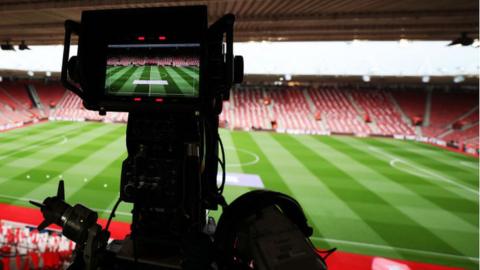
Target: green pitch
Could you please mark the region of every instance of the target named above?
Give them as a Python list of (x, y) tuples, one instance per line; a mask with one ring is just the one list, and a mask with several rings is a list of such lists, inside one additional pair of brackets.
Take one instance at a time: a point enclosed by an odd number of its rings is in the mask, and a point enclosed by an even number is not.
[[(315, 231), (313, 242), (320, 247), (337, 247), (343, 251), (478, 269), (479, 216), (478, 177), (478, 160), (423, 144), (386, 139), (290, 135), (282, 134), (235, 132), (222, 130), (221, 134), (226, 148), (228, 172), (259, 174), (267, 188), (287, 193), (297, 198), (304, 208)], [(67, 202), (82, 203), (97, 210), (106, 218), (118, 195), (121, 162), (126, 157), (125, 144), (125, 125), (113, 124), (62, 122), (49, 122), (0, 134), (0, 202), (27, 206), (30, 199), (41, 201), (45, 196), (54, 194), (59, 178), (65, 178)], [(246, 187), (226, 186), (225, 195), (229, 202), (251, 189)], [(129, 221), (130, 204), (120, 204), (117, 220)]]
[[(198, 96), (199, 78), (199, 71), (197, 67), (181, 67), (159, 66), (112, 66), (107, 67), (106, 82), (105, 86), (109, 94), (120, 95), (163, 96), (185, 96), (194, 97)], [(134, 81), (162, 81), (162, 83), (139, 84)]]

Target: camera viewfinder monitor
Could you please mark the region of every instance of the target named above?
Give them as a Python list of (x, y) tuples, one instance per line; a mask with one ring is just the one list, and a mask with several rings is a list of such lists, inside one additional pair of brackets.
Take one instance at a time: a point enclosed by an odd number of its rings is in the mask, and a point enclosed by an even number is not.
[(84, 104), (87, 109), (105, 111), (126, 111), (150, 109), (184, 108), (190, 110), (200, 106), (203, 94), (204, 62), (206, 57), (207, 11), (205, 6), (190, 6), (186, 7), (116, 10), (95, 10), (83, 12), (79, 38), (78, 54), (81, 64), (81, 84), (84, 95)]
[[(200, 43), (170, 43), (166, 42), (161, 44), (108, 44), (107, 64), (105, 80), (105, 88), (107, 95), (117, 96), (160, 97), (181, 97), (194, 98), (199, 96), (200, 47)], [(159, 36), (158, 40), (167, 40), (166, 36)], [(146, 39), (142, 36), (138, 36), (139, 41)]]

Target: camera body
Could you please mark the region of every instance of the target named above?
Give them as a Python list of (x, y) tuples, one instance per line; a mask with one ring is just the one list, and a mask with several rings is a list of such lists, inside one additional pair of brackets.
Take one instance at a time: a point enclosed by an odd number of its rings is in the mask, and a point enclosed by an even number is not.
[[(85, 108), (104, 114), (108, 111), (128, 112), (127, 141), (128, 158), (123, 162), (120, 186), (120, 200), (134, 204), (131, 232), (131, 238), (142, 246), (150, 243), (165, 246), (171, 250), (179, 247), (181, 236), (191, 232), (202, 232), (207, 220), (206, 209), (217, 209), (223, 199), (217, 187), (218, 147), (218, 120), (223, 100), (227, 99), (233, 82), (240, 83), (243, 78), (243, 63), (241, 58), (233, 56), (233, 33), (234, 15), (227, 15), (208, 28), (208, 17), (206, 5), (185, 7), (83, 11), (81, 24), (67, 20), (62, 71), (62, 81), (65, 86), (82, 98)], [(78, 34), (78, 55), (69, 59), (71, 34)]]
[[(71, 32), (78, 34), (78, 54), (67, 63), (68, 55), (64, 55), (62, 78), (68, 88), (81, 96), (86, 109), (100, 111), (169, 110), (198, 110), (205, 99), (208, 85), (205, 79), (208, 72), (208, 41), (207, 8), (203, 6), (185, 7), (83, 11), (81, 24), (70, 21), (66, 21), (66, 41), (70, 39)], [(75, 86), (67, 80), (67, 73), (80, 87)], [(181, 66), (189, 68), (176, 69)], [(192, 81), (187, 81), (187, 77)]]

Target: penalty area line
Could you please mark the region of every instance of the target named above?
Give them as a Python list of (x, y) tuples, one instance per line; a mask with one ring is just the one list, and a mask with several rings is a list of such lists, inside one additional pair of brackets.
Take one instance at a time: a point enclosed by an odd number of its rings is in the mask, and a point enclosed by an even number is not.
[[(402, 159), (398, 158), (399, 157), (384, 152), (374, 147), (369, 146), (371, 147), (368, 147), (370, 150), (380, 154), (390, 159), (390, 165), (395, 168), (397, 167), (392, 165), (392, 160), (394, 165), (396, 161), (403, 163), (419, 171), (427, 174), (434, 177), (433, 180), (440, 180), (460, 188), (466, 191), (473, 193), (477, 196), (480, 194), (478, 191), (470, 187), (461, 184), (457, 182), (446, 177), (431, 171), (415, 165)], [(425, 177), (423, 178), (427, 179), (431, 179), (433, 178)]]
[(465, 256), (439, 252), (422, 250), (390, 246), (376, 244), (351, 241), (335, 239), (326, 238), (318, 237), (309, 237), (312, 239), (329, 243), (338, 244), (343, 244), (353, 246), (363, 247), (375, 249), (379, 249), (396, 251), (408, 252), (408, 253), (425, 255), (437, 257), (449, 258), (463, 260), (473, 261), (478, 262), (479, 258), (475, 257)]
[(460, 161), (459, 163), (464, 166), (475, 170), (478, 170), (478, 166), (475, 165), (475, 164), (468, 162), (464, 161)]

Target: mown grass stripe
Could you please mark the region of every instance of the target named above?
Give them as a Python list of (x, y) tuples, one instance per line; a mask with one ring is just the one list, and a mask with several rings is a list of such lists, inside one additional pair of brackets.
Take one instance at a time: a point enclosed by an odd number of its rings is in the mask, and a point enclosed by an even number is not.
[(459, 153), (442, 148), (438, 146), (432, 145), (427, 143), (415, 142), (410, 142), (413, 146), (427, 150), (429, 150), (440, 153), (447, 156), (451, 157), (457, 160), (460, 159), (466, 161), (472, 161), (477, 163), (478, 165), (479, 159), (476, 157), (468, 156), (464, 154)]
[(221, 129), (219, 132), (221, 138), (224, 146), (225, 146), (226, 164), (226, 171), (229, 172), (233, 172), (242, 173), (243, 171), (241, 162), (239, 158), (240, 155), (245, 155), (245, 153), (240, 153), (237, 148), (232, 147), (233, 145), (232, 137), (232, 133)]
[(41, 122), (34, 124), (36, 125), (25, 125), (18, 128), (16, 128), (8, 130), (4, 130), (0, 132), (0, 138), (1, 140), (12, 137), (20, 138), (22, 135), (31, 132), (33, 132), (38, 129), (41, 130), (55, 125), (56, 122), (48, 121), (43, 121), (45, 122)]
[[(152, 84), (154, 85), (150, 85), (150, 90), (151, 96), (165, 96), (165, 88), (163, 85), (157, 84)], [(163, 80), (162, 76), (161, 76), (158, 68), (152, 67), (150, 73), (150, 78), (153, 80)]]
[[(78, 202), (79, 203), (88, 203), (89, 207), (94, 207), (100, 209), (107, 209), (112, 202), (116, 201), (119, 195), (120, 178), (122, 161), (126, 158), (125, 152), (122, 151), (120, 155), (114, 159), (109, 163), (105, 164), (100, 172), (94, 175), (90, 175), (86, 183), (72, 192), (70, 196), (68, 196), (68, 201), (72, 203)], [(106, 189), (103, 184), (108, 184)], [(98, 196), (100, 191), (103, 196)]]
[(393, 146), (384, 142), (380, 140), (363, 139), (363, 141), (374, 147), (379, 148), (387, 152), (411, 162), (418, 166), (420, 166), (434, 172), (435, 174), (447, 176), (457, 182), (474, 190), (478, 190), (478, 174), (473, 174), (470, 172), (460, 171), (455, 167), (440, 163), (434, 159), (428, 158), (418, 154), (409, 152), (410, 153), (405, 153), (401, 148)]
[(195, 80), (198, 80), (199, 78), (199, 70), (194, 68), (184, 67), (182, 67), (183, 72), (187, 75)]
[[(423, 157), (428, 160), (429, 159), (448, 166), (453, 167), (458, 170), (466, 171), (466, 173), (471, 173), (473, 168), (464, 166), (460, 162), (458, 157), (447, 155), (441, 152), (439, 147), (439, 149), (435, 149), (437, 150), (421, 148), (411, 142), (408, 142), (396, 140), (382, 140), (380, 141), (393, 146), (394, 147), (398, 147), (407, 152), (413, 153)], [(472, 159), (476, 161), (476, 164), (478, 164), (478, 160)], [(478, 166), (476, 169), (478, 170)]]
[[(150, 86), (149, 84), (139, 84), (137, 85), (132, 85), (134, 88), (134, 92), (137, 93), (145, 94), (149, 92)], [(139, 80), (150, 80), (150, 71), (151, 67), (149, 66), (144, 66), (140, 76)]]
[(58, 144), (59, 143), (70, 134), (75, 131), (75, 129), (79, 127), (76, 125), (68, 125), (64, 126), (61, 126), (55, 129), (44, 130), (43, 132), (39, 132), (34, 135), (30, 135), (28, 140), (22, 140), (18, 139), (6, 145), (2, 146), (0, 153), (0, 160), (3, 160), (5, 157), (18, 155), (19, 152), (27, 151), (31, 149), (35, 149), (39, 147), (43, 147), (46, 145)]
[[(331, 137), (325, 138), (317, 137), (316, 139), (323, 143), (327, 143), (331, 147), (337, 150), (346, 153), (348, 150), (348, 155), (357, 162), (373, 169), (384, 177), (409, 190), (425, 200), (431, 203), (437, 207), (446, 211), (469, 223), (475, 227), (478, 227), (478, 203), (463, 199), (442, 186), (428, 181), (420, 177), (399, 171), (392, 168), (387, 160), (379, 158), (377, 155), (373, 155), (367, 151), (365, 145), (359, 143), (353, 139), (345, 138)], [(414, 207), (420, 205), (412, 203), (411, 196), (406, 195), (403, 200), (406, 205), (410, 205)], [(395, 196), (401, 197), (401, 194)]]
[(190, 95), (194, 92), (192, 86), (176, 71), (180, 68), (178, 67), (164, 67), (165, 72), (166, 71), (169, 78), (169, 82), (170, 84), (170, 80), (175, 82), (178, 92), (179, 95)]
[[(108, 136), (114, 136), (118, 139), (107, 141), (102, 138), (102, 142), (106, 143), (97, 149), (99, 151), (92, 151), (92, 154), (84, 159), (73, 164), (73, 166), (62, 171), (63, 167), (58, 168), (61, 172), (56, 171), (52, 172), (51, 177), (57, 179), (64, 179), (66, 188), (66, 197), (68, 202), (69, 195), (78, 190), (85, 184), (84, 179), (90, 180), (100, 171), (114, 159), (119, 155), (123, 155), (125, 151), (120, 149), (122, 145), (124, 147), (125, 138), (123, 134), (116, 134), (116, 132), (108, 133)], [(51, 193), (51, 185), (41, 185), (31, 191), (23, 197), (36, 198), (41, 198), (43, 194), (47, 194)], [(95, 200), (89, 201), (88, 206), (95, 207)], [(107, 189), (103, 188), (102, 192), (106, 191)], [(109, 154), (116, 151), (116, 154)], [(112, 188), (110, 185), (108, 189)], [(120, 173), (118, 172), (117, 178)], [(98, 195), (98, 189), (97, 191), (97, 197)]]
[[(40, 188), (45, 185), (51, 185), (53, 192), (58, 181), (58, 177), (56, 177), (83, 160), (94, 154), (99, 147), (112, 140), (116, 135), (108, 132), (112, 130), (103, 128), (103, 132), (99, 132), (101, 128), (97, 127), (95, 135), (86, 140), (77, 140), (80, 142), (67, 151), (47, 161), (24, 172), (8, 181), (0, 183), (0, 190), (11, 190), (11, 194), (12, 194), (18, 197), (23, 197), (31, 191)], [(31, 176), (29, 180), (26, 176), (27, 174)], [(51, 177), (47, 179), (46, 175), (50, 175)], [(52, 166), (55, 162), (57, 166)]]
[(55, 131), (58, 128), (65, 125), (70, 125), (74, 122), (65, 122), (61, 121), (56, 124), (56, 122), (47, 122), (39, 124), (30, 127), (24, 127), (17, 129), (11, 130), (0, 134), (0, 146), (8, 145), (13, 142), (20, 142), (27, 141), (37, 134), (41, 134), (45, 132)]
[[(377, 194), (361, 185), (357, 180), (338, 168), (338, 164), (334, 164), (328, 159), (316, 153), (289, 135), (277, 135), (275, 137), (279, 143), (298, 159), (303, 161), (306, 168), (320, 179), (323, 179), (323, 183), (349, 206), (358, 216), (363, 217), (365, 222), (371, 227), (388, 243), (393, 246), (399, 246), (407, 248), (412, 248), (429, 250), (433, 244), (436, 249), (446, 253), (464, 255), (446, 242), (439, 238), (414, 220), (397, 209)], [(371, 219), (372, 211), (377, 215), (381, 214), (384, 215), (381, 221), (377, 219)], [(403, 235), (407, 235), (416, 236), (406, 239)], [(324, 166), (328, 166), (331, 169), (325, 169)], [(409, 254), (401, 254), (405, 257)], [(401, 220), (401, 224), (397, 223)]]
[[(388, 244), (359, 216), (352, 210), (338, 197), (325, 186), (321, 180), (307, 170), (303, 164), (303, 160), (296, 159), (291, 153), (275, 140), (274, 135), (266, 133), (259, 133), (253, 137), (257, 144), (262, 146), (264, 151), (272, 165), (289, 187), (293, 195), (300, 203), (306, 212), (308, 212), (311, 218), (310, 222), (314, 223), (321, 233), (329, 238), (342, 239), (349, 239), (353, 241), (374, 241), (375, 243)], [(358, 234), (352, 235), (351, 230), (355, 230)], [(344, 223), (347, 219), (349, 223)]]
[(167, 80), (168, 84), (164, 86), (165, 90), (167, 93), (167, 95), (177, 96), (182, 94), (182, 92), (176, 82), (170, 75), (167, 71), (167, 68), (165, 67), (158, 67), (159, 72), (160, 76), (166, 80)]
[[(258, 174), (261, 178), (266, 188), (272, 190), (284, 193), (291, 196), (295, 196), (290, 189), (285, 183), (283, 179), (280, 174), (276, 171), (272, 164), (256, 142), (249, 133), (245, 132), (236, 132), (232, 134), (233, 142), (236, 148), (241, 148), (257, 154), (260, 159), (259, 163), (248, 166), (245, 166), (242, 168), (245, 173)], [(314, 227), (314, 230), (317, 236), (322, 237), (323, 235), (319, 228)], [(240, 162), (246, 162), (245, 157), (240, 157)], [(308, 219), (309, 220), (313, 220), (308, 213), (305, 213)], [(311, 221), (309, 225), (312, 225)]]
[(24, 153), (16, 159), (11, 161), (0, 164), (0, 171), (2, 177), (11, 179), (18, 178), (21, 174), (23, 179), (26, 179), (26, 173), (33, 168), (43, 167), (48, 168), (52, 167), (69, 166), (69, 160), (58, 158), (66, 155), (79, 156), (85, 153), (81, 151), (73, 152), (74, 148), (80, 145), (85, 141), (91, 140), (92, 138), (96, 138), (115, 129), (116, 125), (91, 124), (77, 129), (74, 133), (69, 135), (70, 137), (69, 143), (61, 146), (63, 147), (47, 147)]
[[(45, 139), (33, 146), (28, 148), (17, 150), (19, 151), (12, 152), (8, 155), (4, 155), (3, 157), (0, 157), (0, 160), (3, 162), (0, 164), (0, 168), (11, 163), (19, 163), (19, 159), (27, 157), (30, 155), (46, 149), (52, 146), (57, 144), (59, 142), (57, 136), (54, 136), (49, 139)], [(62, 131), (63, 136), (67, 136), (71, 138), (75, 138), (77, 136), (81, 136), (83, 132), (88, 131), (95, 127), (88, 125), (84, 125), (83, 128), (78, 128), (78, 126), (64, 133)], [(48, 157), (48, 154), (45, 154), (45, 157)]]
[(107, 70), (106, 75), (107, 81), (108, 79), (108, 78), (114, 75), (120, 71), (121, 71), (123, 66), (119, 66), (109, 67), (107, 65)]
[(192, 88), (193, 89), (198, 87), (198, 77), (199, 76), (195, 77), (189, 74), (184, 70), (187, 70), (183, 67), (178, 67), (174, 68), (174, 71), (186, 81)]
[(113, 92), (118, 92), (122, 91), (125, 85), (126, 84), (137, 69), (137, 67), (133, 66), (128, 66), (123, 69), (124, 71), (122, 74), (118, 73), (119, 77), (115, 79), (116, 78), (112, 78), (113, 82), (110, 82), (112, 83), (107, 82), (110, 91)]
[[(311, 137), (306, 137), (301, 140), (307, 144), (315, 151), (320, 154), (324, 153), (338, 160), (337, 167), (354, 178), (358, 180), (361, 185), (377, 194), (390, 204), (425, 228), (429, 228), (433, 234), (450, 244), (451, 246), (465, 254), (471, 254), (472, 250), (469, 245), (472, 239), (478, 236), (478, 227), (471, 224), (439, 208), (433, 204), (391, 180), (377, 173), (373, 161), (370, 166), (364, 166), (358, 163), (348, 155), (334, 149), (330, 146), (330, 142), (315, 140)], [(394, 196), (399, 192), (410, 195), (409, 202), (415, 205), (404, 205), (403, 197)], [(381, 191), (377, 190), (381, 184), (385, 188)], [(452, 234), (456, 235), (455, 239), (450, 238)], [(473, 253), (478, 253), (478, 249), (473, 251)], [(322, 137), (326, 140), (331, 139), (327, 137)], [(347, 167), (342, 164), (349, 164)], [(436, 219), (441, 216), (441, 220)], [(364, 156), (365, 159), (369, 157)]]
[(122, 66), (120, 67), (119, 67), (117, 72), (114, 73), (116, 74), (111, 74), (110, 76), (106, 76), (106, 79), (105, 88), (110, 90), (111, 91), (116, 91), (119, 89), (113, 89), (112, 84), (113, 86), (114, 82), (126, 74), (126, 72), (128, 72), (131, 67), (132, 66)]
[(404, 150), (404, 149), (395, 146), (382, 140), (375, 141), (370, 141), (371, 144), (381, 147), (388, 152), (393, 153), (399, 155), (430, 169), (432, 169), (441, 174), (447, 173), (451, 177), (459, 181), (464, 183), (465, 185), (470, 186), (477, 190), (479, 186), (478, 177), (478, 171), (475, 175), (470, 171), (459, 170), (457, 166), (453, 166), (449, 164), (442, 162), (431, 156), (425, 156), (414, 152), (408, 151), (408, 148)]
[[(86, 158), (74, 164), (74, 166), (62, 171), (62, 176), (67, 184), (69, 185), (69, 192), (66, 193), (68, 198), (69, 193), (81, 188), (87, 183), (83, 180), (85, 179), (89, 180), (98, 173), (113, 160), (120, 156), (124, 156), (126, 151), (125, 142), (125, 133), (120, 133), (115, 130), (107, 135), (112, 139), (108, 141), (102, 138), (97, 150), (92, 154)], [(121, 127), (119, 131), (125, 131)]]

